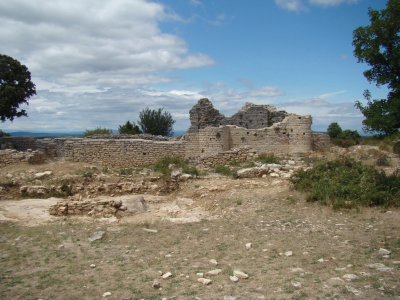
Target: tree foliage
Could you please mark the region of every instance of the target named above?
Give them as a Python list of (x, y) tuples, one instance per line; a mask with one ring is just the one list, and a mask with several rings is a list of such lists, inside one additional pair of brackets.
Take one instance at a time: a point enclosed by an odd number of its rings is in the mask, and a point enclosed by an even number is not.
[(4, 122), (7, 118), (12, 121), (15, 117), (28, 116), (25, 110), (20, 108), (20, 104), (28, 104), (28, 99), (36, 94), (35, 84), (31, 80), (31, 75), (27, 67), (11, 57), (6, 55), (0, 54), (0, 120)]
[(170, 113), (161, 109), (154, 110), (147, 107), (141, 111), (139, 115), (139, 119), (138, 123), (141, 128), (142, 132), (154, 135), (171, 136), (173, 133), (173, 125), (175, 122), (172, 117)]
[(132, 134), (130, 135), (140, 134), (141, 132), (140, 128), (133, 122), (128, 121), (124, 124), (119, 126), (119, 133), (122, 134)]
[(327, 131), (330, 138), (335, 138), (339, 137), (339, 136), (342, 132), (342, 128), (340, 126), (337, 122), (333, 122), (328, 126)]
[(377, 10), (369, 9), (370, 25), (357, 28), (353, 33), (353, 38), (354, 54), (360, 62), (369, 64), (372, 67), (364, 72), (365, 77), (371, 82), (375, 82), (378, 86), (383, 85), (387, 85), (390, 91), (388, 95), (387, 99), (379, 99), (371, 100), (371, 95), (367, 92), (363, 94), (367, 101), (366, 107), (358, 100), (355, 106), (362, 112), (365, 117), (363, 122), (365, 131), (374, 131), (388, 135), (397, 131), (400, 127), (400, 16), (400, 0), (388, 0), (386, 8), (382, 10)]

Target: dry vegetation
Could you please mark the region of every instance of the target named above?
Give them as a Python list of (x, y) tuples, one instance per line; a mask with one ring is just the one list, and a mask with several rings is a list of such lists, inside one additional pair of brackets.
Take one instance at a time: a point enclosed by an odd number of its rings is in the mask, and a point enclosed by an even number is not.
[[(387, 299), (398, 299), (400, 292), (399, 276), (400, 270), (400, 212), (398, 208), (369, 207), (359, 206), (355, 209), (334, 210), (330, 207), (306, 201), (306, 194), (295, 191), (289, 179), (267, 176), (263, 178), (238, 179), (200, 170), (200, 177), (179, 183), (179, 189), (162, 192), (161, 187), (165, 176), (151, 168), (115, 170), (63, 162), (52, 162), (43, 166), (19, 165), (3, 169), (0, 178), (2, 189), (0, 209), (0, 294), (2, 299), (101, 299), (106, 292), (112, 293), (107, 299)], [(127, 201), (141, 196), (118, 189), (118, 183), (130, 181), (136, 184), (150, 182), (154, 187), (142, 193), (147, 205), (145, 212), (121, 217), (95, 218), (84, 216), (50, 217), (46, 209), (58, 199), (24, 199), (19, 190), (24, 185), (34, 184), (48, 186), (60, 184), (66, 180), (75, 194), (76, 185), (84, 187), (78, 194), (96, 199), (101, 195)], [(349, 148), (346, 155), (361, 156), (371, 165), (377, 158), (364, 148), (359, 151)], [(378, 166), (391, 174), (399, 166), (397, 157), (387, 153), (390, 166)], [(248, 274), (250, 278), (232, 282), (229, 278), (237, 268)], [(36, 172), (52, 171), (52, 175), (41, 179), (34, 179)], [(199, 272), (213, 282), (207, 286), (198, 282)], [(102, 238), (92, 242), (87, 239), (100, 230), (105, 232)], [(172, 277), (164, 280), (159, 273), (172, 272)], [(222, 269), (218, 275), (206, 275), (210, 270)], [(153, 288), (154, 281), (159, 281), (161, 288)], [(96, 189), (101, 184), (110, 189)], [(241, 167), (229, 165), (230, 170)], [(324, 156), (337, 155), (333, 152)]]

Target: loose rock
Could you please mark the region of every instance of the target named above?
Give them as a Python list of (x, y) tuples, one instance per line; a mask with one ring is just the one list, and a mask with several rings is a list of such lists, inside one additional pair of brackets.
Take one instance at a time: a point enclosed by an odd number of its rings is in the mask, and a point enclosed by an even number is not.
[(204, 285), (208, 285), (212, 283), (212, 280), (211, 279), (203, 278), (199, 278), (196, 280)]
[(233, 273), (233, 275), (241, 279), (245, 279), (249, 278), (249, 275), (245, 273), (240, 270), (234, 270)]

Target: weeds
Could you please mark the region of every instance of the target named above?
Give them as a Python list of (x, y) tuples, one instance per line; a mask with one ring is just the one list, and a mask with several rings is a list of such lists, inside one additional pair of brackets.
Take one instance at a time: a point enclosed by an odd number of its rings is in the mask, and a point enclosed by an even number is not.
[(309, 201), (317, 201), (327, 205), (331, 205), (335, 208), (348, 208), (355, 207), (359, 205), (370, 206), (400, 206), (400, 177), (396, 176), (387, 176), (383, 173), (378, 171), (371, 166), (364, 165), (349, 158), (342, 158), (334, 161), (323, 161), (317, 162), (313, 169), (306, 171), (298, 171), (292, 179), (296, 189), (307, 192)]
[(194, 176), (198, 176), (199, 175), (199, 171), (194, 166), (190, 166), (187, 161), (186, 161), (179, 157), (174, 157), (166, 156), (168, 157), (164, 157), (157, 162), (154, 166), (154, 170), (159, 172), (165, 175), (170, 175), (173, 168), (181, 168), (183, 173), (190, 174)]
[(278, 157), (273, 154), (263, 153), (258, 156), (257, 160), (263, 163), (264, 164), (278, 164), (280, 163), (280, 159)]
[(229, 167), (225, 165), (216, 165), (214, 171), (217, 173), (226, 176), (230, 176), (236, 179), (237, 175), (236, 171), (234, 171)]

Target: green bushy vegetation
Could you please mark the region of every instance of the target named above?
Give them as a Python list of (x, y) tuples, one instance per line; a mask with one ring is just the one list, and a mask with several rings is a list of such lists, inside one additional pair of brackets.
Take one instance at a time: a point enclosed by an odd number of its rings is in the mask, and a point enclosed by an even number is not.
[(174, 165), (175, 167), (174, 168), (182, 169), (182, 173), (190, 174), (194, 176), (198, 176), (199, 172), (196, 167), (189, 165), (188, 162), (179, 157), (174, 157), (168, 156), (160, 159), (154, 166), (154, 170), (159, 172), (165, 175), (170, 175), (171, 171), (170, 165)]
[(258, 156), (257, 161), (260, 161), (261, 163), (268, 164), (280, 164), (280, 158), (278, 157), (273, 154), (263, 153)]
[(229, 167), (225, 165), (216, 165), (214, 169), (215, 172), (222, 175), (226, 176), (230, 176), (234, 178), (238, 177), (237, 176), (236, 171), (233, 170)]
[(332, 143), (338, 146), (346, 148), (352, 146), (360, 144), (361, 138), (360, 134), (355, 130), (343, 130), (337, 122), (333, 122), (328, 126), (327, 131), (328, 135), (330, 136)]
[(134, 135), (142, 133), (139, 127), (139, 126), (136, 125), (135, 122), (132, 122), (128, 121), (124, 124), (119, 126), (119, 133), (122, 134), (127, 134)]
[(95, 135), (111, 135), (113, 130), (99, 127), (93, 130), (86, 130), (83, 135), (85, 136), (83, 137), (87, 137)]
[(321, 161), (317, 162), (313, 169), (306, 171), (298, 171), (292, 179), (296, 189), (308, 193), (308, 201), (317, 201), (323, 204), (331, 205), (335, 208), (349, 208), (361, 205), (366, 206), (400, 206), (400, 176), (387, 176), (382, 172), (378, 172), (374, 167), (365, 165), (348, 158), (342, 158), (334, 161)]

